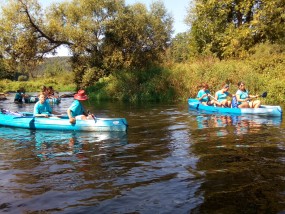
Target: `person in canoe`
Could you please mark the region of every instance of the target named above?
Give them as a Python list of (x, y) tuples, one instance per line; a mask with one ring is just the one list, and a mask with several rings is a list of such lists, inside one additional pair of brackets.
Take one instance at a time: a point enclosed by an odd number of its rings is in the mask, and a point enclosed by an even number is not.
[(21, 89), (17, 90), (17, 91), (14, 98), (14, 102), (17, 103), (23, 103), (23, 97), (25, 96), (24, 89)]
[(49, 106), (49, 102), (46, 101), (46, 96), (44, 92), (41, 92), (39, 95), (39, 101), (37, 101), (34, 107), (34, 116), (37, 117), (49, 117), (49, 114), (52, 114), (52, 109), (50, 105)]
[(67, 110), (67, 112), (69, 119), (70, 123), (72, 123), (72, 124), (76, 122), (76, 120), (82, 120), (93, 119), (93, 115), (88, 115), (88, 114), (85, 110), (83, 106), (81, 101), (83, 101), (88, 100), (88, 96), (86, 94), (84, 90), (80, 90), (74, 95), (74, 99), (75, 99), (71, 105)]
[(218, 102), (214, 103), (217, 105), (215, 106), (224, 107), (229, 107), (230, 109), (231, 105), (231, 101), (226, 99), (228, 98), (226, 97), (232, 97), (232, 93), (231, 95), (228, 91), (229, 91), (229, 85), (227, 84), (223, 84), (222, 89), (216, 92), (215, 95), (215, 100)]
[(201, 91), (200, 89), (197, 95), (198, 100), (203, 104), (205, 105), (209, 105), (210, 106), (214, 104), (214, 100), (210, 100), (210, 94), (209, 87), (207, 83), (202, 83), (201, 86)]
[(258, 95), (250, 95), (248, 91), (245, 87), (245, 83), (241, 81), (239, 82), (238, 83), (238, 89), (236, 93), (237, 103), (238, 101), (238, 107), (241, 108), (259, 108), (261, 104), (260, 100), (256, 100), (252, 101), (251, 99), (259, 97)]

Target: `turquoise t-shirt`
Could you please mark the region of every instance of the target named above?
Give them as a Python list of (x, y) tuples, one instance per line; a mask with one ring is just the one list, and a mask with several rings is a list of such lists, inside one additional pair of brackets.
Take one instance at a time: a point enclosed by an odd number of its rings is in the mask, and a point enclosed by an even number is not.
[[(249, 95), (248, 90), (242, 91), (243, 90), (238, 90), (236, 93), (236, 95), (240, 95), (240, 99), (244, 99), (248, 98)], [(241, 104), (241, 102), (238, 102), (238, 104)]]
[(217, 91), (219, 92), (216, 92), (216, 94), (218, 102), (222, 102), (222, 101), (226, 100), (229, 95), (229, 92), (227, 92), (221, 93), (221, 91)]
[[(205, 91), (202, 89), (198, 92), (197, 97), (197, 98), (201, 98), (204, 94), (210, 94), (210, 91), (209, 90), (205, 90)], [(209, 101), (209, 97), (207, 96), (206, 96), (202, 98), (201, 101), (202, 102), (208, 102)]]
[(75, 117), (79, 115), (83, 115), (85, 110), (84, 109), (84, 108), (81, 103), (77, 100), (74, 100), (70, 107), (69, 108), (71, 111), (72, 117)]
[(52, 112), (52, 108), (50, 106), (48, 101), (45, 101), (42, 105), (39, 100), (35, 105), (34, 108), (34, 115), (38, 114), (47, 113), (51, 114)]

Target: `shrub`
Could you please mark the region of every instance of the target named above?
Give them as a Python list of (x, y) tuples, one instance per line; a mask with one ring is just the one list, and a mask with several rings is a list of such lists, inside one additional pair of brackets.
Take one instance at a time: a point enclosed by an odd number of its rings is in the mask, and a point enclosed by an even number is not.
[(24, 75), (20, 75), (18, 78), (18, 81), (27, 81), (28, 79), (28, 77)]

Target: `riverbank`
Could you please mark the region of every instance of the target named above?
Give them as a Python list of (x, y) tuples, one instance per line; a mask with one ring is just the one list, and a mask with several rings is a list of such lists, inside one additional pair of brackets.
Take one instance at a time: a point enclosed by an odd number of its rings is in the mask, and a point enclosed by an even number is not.
[[(96, 83), (86, 89), (91, 99), (102, 100), (117, 100), (129, 102), (183, 102), (190, 97), (195, 97), (199, 89), (199, 85), (203, 82), (208, 83), (212, 94), (219, 90), (225, 82), (229, 84), (231, 93), (237, 92), (237, 85), (238, 81), (244, 81), (251, 94), (261, 94), (266, 91), (268, 95), (261, 103), (279, 105), (285, 103), (285, 52), (273, 46), (265, 46), (259, 48), (249, 57), (245, 59), (230, 59), (222, 61), (212, 57), (202, 57), (186, 63), (169, 63), (159, 66), (150, 68), (146, 70), (125, 70), (113, 72), (107, 77), (102, 78)], [(16, 91), (20, 88), (24, 88), (28, 92), (34, 92), (39, 91), (42, 85), (51, 86), (57, 91), (62, 92), (70, 91), (75, 92), (77, 87), (74, 81), (72, 72), (66, 72), (47, 78), (39, 77), (35, 79), (27, 81), (20, 81), (0, 80), (0, 92)]]

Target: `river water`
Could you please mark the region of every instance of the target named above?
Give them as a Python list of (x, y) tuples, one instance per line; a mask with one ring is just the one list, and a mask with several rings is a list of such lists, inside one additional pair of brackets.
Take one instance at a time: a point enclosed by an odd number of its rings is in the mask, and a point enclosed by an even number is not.
[[(0, 213), (142, 213), (281, 213), (285, 213), (285, 126), (283, 120), (276, 118), (248, 117), (235, 117), (210, 114), (189, 110), (186, 102), (178, 104), (161, 104), (154, 103), (135, 105), (112, 102), (96, 102), (88, 101), (85, 106), (98, 117), (125, 117), (130, 125), (127, 133), (82, 133), (55, 131), (40, 131), (2, 127), (0, 129)], [(32, 111), (33, 104), (18, 105), (13, 103), (13, 93), (7, 101), (0, 101), (0, 107), (15, 111)], [(73, 98), (64, 98), (60, 104), (53, 107), (57, 113), (65, 113)]]

